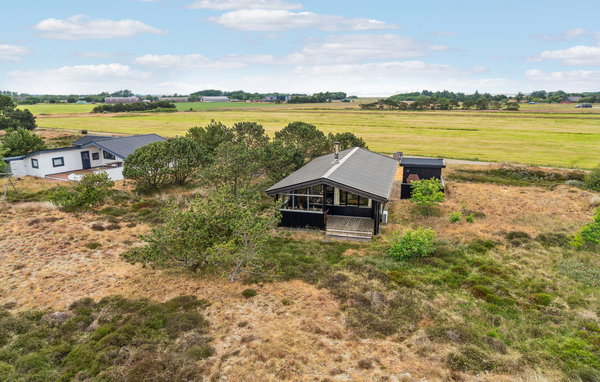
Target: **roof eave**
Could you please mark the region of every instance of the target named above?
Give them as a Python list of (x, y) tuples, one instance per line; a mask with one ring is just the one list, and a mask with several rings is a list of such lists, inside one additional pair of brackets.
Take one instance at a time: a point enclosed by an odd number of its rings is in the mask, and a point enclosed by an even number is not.
[(268, 195), (272, 196), (276, 194), (282, 193), (295, 190), (301, 188), (324, 184), (330, 186), (345, 190), (361, 196), (366, 197), (378, 202), (385, 203), (389, 201), (389, 193), (387, 197), (383, 197), (380, 195), (373, 194), (363, 190), (357, 189), (353, 187), (346, 185), (342, 183), (336, 182), (326, 178), (317, 179), (288, 186), (284, 187), (276, 188), (270, 188), (265, 191)]

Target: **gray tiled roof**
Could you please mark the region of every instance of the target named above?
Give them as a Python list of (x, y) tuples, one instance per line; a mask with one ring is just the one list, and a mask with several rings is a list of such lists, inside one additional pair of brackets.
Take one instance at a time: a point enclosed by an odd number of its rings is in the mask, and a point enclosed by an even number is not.
[(107, 139), (116, 138), (113, 136), (108, 136), (90, 135), (86, 135), (82, 137), (73, 142), (72, 145), (77, 146), (83, 146), (95, 141), (103, 140)]
[(361, 148), (356, 147), (339, 152), (339, 162), (334, 164), (334, 154), (328, 154), (317, 158), (266, 190), (267, 194), (271, 195), (317, 184), (325, 184), (340, 188), (364, 196), (369, 197), (377, 201), (384, 202), (388, 200), (398, 165), (397, 161), (392, 158)]
[(139, 135), (124, 137), (116, 137), (109, 139), (105, 139), (98, 141), (94, 141), (82, 146), (83, 147), (93, 145), (107, 151), (124, 159), (129, 155), (133, 153), (136, 149), (154, 142), (160, 141), (164, 141), (165, 139), (155, 134), (148, 134), (146, 135)]

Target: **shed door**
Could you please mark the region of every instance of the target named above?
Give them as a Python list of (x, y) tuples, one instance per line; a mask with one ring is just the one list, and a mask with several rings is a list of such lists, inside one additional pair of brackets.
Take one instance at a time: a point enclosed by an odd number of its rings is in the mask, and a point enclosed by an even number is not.
[(89, 151), (82, 151), (81, 154), (82, 163), (82, 167), (83, 169), (87, 169), (91, 168), (90, 157)]

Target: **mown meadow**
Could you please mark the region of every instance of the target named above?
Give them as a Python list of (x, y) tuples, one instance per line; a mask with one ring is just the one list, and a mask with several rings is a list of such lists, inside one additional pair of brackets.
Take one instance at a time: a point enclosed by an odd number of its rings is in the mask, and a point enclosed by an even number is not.
[(270, 104), (228, 103), (218, 104), (186, 103), (177, 105), (179, 110), (194, 110), (175, 113), (131, 113), (99, 115), (87, 113), (92, 105), (33, 105), (29, 108), (38, 115), (37, 123), (41, 127), (72, 130), (82, 130), (128, 134), (155, 133), (164, 136), (182, 135), (191, 127), (205, 125), (213, 119), (230, 125), (242, 121), (255, 121), (262, 124), (270, 136), (292, 121), (303, 121), (313, 124), (326, 133), (333, 132), (350, 131), (363, 138), (372, 150), (385, 153), (401, 151), (408, 155), (416, 155), (496, 162), (506, 162), (574, 168), (593, 168), (600, 162), (600, 116), (595, 109), (583, 112), (568, 105), (523, 105), (523, 110), (515, 112), (479, 111), (363, 111), (355, 104), (278, 105)]

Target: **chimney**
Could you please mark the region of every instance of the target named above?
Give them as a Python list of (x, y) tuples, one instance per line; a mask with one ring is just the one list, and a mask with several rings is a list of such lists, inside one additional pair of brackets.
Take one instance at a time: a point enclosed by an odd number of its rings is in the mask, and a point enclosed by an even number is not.
[(334, 142), (335, 150), (334, 159), (332, 163), (332, 164), (336, 164), (339, 163), (339, 142)]
[(403, 156), (403, 152), (398, 152), (398, 151), (393, 153), (393, 159), (399, 161), (401, 160)]

